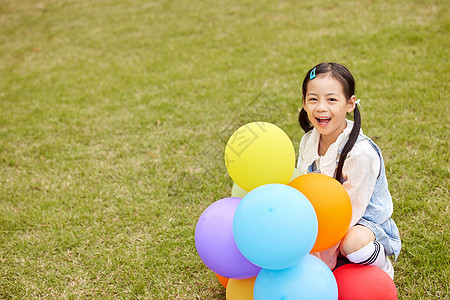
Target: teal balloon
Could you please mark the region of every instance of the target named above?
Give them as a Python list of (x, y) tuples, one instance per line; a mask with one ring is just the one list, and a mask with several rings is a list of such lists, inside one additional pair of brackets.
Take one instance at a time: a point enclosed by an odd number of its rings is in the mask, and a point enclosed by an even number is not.
[(318, 258), (309, 254), (296, 265), (290, 268), (282, 270), (272, 270), (262, 269), (257, 276), (254, 286), (254, 299), (261, 300), (272, 300), (276, 299), (297, 300), (309, 299), (322, 300), (333, 300), (338, 299), (338, 287), (334, 276), (332, 272), (326, 264)]
[(318, 221), (313, 207), (309, 200), (300, 192), (296, 189), (284, 184), (266, 184), (252, 190), (244, 196), (236, 209), (233, 221), (233, 233), (236, 244), (243, 255), (254, 264), (263, 268), (276, 270), (288, 268), (295, 265), (311, 251), (317, 237), (318, 227)]

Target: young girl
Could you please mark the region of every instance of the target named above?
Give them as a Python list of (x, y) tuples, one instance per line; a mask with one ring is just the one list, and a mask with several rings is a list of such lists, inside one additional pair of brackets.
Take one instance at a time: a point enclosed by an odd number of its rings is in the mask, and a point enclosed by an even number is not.
[[(299, 123), (305, 133), (300, 143), (298, 163), (297, 167), (302, 174), (313, 172), (321, 173), (335, 178), (343, 184), (350, 197), (352, 205), (352, 218), (350, 228), (341, 242), (327, 250), (314, 254), (323, 260), (331, 269), (335, 268), (339, 252), (349, 260), (354, 263), (377, 266), (385, 271), (393, 278), (394, 271), (388, 256), (394, 255), (396, 260), (401, 248), (401, 242), (396, 224), (391, 218), (393, 207), (391, 196), (388, 187), (383, 159), (379, 148), (373, 141), (363, 134), (361, 127), (361, 119), (355, 96), (355, 82), (353, 76), (346, 67), (335, 63), (322, 63), (317, 65), (307, 73), (302, 86), (302, 98), (303, 108), (299, 115)], [(354, 122), (346, 119), (346, 115), (354, 111)]]

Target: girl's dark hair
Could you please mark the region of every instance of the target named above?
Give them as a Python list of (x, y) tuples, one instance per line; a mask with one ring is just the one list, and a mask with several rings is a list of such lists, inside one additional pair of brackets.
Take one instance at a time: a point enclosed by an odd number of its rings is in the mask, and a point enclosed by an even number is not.
[[(314, 68), (316, 77), (321, 74), (327, 74), (340, 83), (343, 89), (345, 95), (348, 101), (355, 93), (355, 81), (351, 73), (345, 66), (337, 63), (320, 63), (307, 72), (302, 85), (302, 101), (306, 100), (307, 85), (310, 80), (310, 73)], [(348, 154), (355, 144), (359, 134), (361, 126), (361, 117), (357, 104), (354, 110), (354, 125), (351, 131), (347, 142), (341, 152), (338, 165), (335, 174), (335, 179), (342, 183), (343, 183), (342, 169)], [(299, 123), (302, 129), (306, 132), (308, 132), (314, 128), (308, 118), (306, 111), (302, 108), (299, 114)]]

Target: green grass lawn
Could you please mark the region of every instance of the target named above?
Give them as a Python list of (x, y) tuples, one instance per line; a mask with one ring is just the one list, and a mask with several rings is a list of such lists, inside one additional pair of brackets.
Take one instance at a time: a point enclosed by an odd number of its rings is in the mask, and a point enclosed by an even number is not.
[(448, 299), (450, 271), (449, 230), (449, 167), (450, 113), (449, 90), (450, 6), (447, 1), (311, 1), (229, 1), (188, 1), (60, 0), (24, 1), (2, 0), (0, 4), (0, 298), (69, 298), (225, 299), (225, 291), (197, 255), (194, 243), (194, 229), (199, 216), (210, 203), (230, 195), (232, 183), (226, 172), (223, 156), (226, 140), (237, 127), (247, 122), (261, 120), (277, 124), (290, 136), (297, 150), (302, 133), (296, 121), (300, 98), (300, 86), (305, 72), (315, 64), (324, 61), (337, 61), (349, 67), (357, 80), (357, 97), (362, 99), (363, 130), (382, 148), (394, 204), (394, 220), (398, 223), (404, 247), (396, 264), (396, 283), (400, 299)]

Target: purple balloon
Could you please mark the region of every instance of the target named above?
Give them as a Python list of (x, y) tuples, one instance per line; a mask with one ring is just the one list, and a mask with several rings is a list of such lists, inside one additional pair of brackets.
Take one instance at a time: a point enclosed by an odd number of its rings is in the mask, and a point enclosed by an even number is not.
[(228, 197), (217, 201), (208, 206), (198, 220), (195, 231), (195, 243), (198, 254), (207, 267), (217, 274), (227, 278), (244, 279), (254, 277), (257, 275), (261, 268), (248, 261), (240, 252), (235, 242), (233, 235), (233, 219), (235, 211), (241, 199), (236, 197)]

